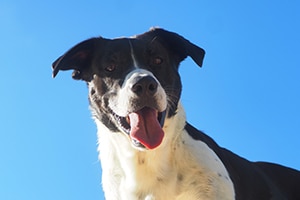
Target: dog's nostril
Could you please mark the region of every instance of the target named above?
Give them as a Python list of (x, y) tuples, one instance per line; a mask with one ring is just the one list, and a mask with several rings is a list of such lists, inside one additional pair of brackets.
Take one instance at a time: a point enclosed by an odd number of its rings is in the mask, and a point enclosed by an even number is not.
[(152, 77), (151, 76), (147, 76), (140, 79), (133, 85), (131, 89), (135, 94), (140, 95), (150, 95), (150, 96), (155, 94), (157, 90), (158, 86), (158, 84), (156, 80)]
[(132, 88), (132, 91), (137, 94), (141, 94), (143, 91), (143, 86), (139, 84), (135, 84)]
[(150, 91), (155, 92), (157, 90), (158, 84), (156, 82), (154, 83), (149, 84), (148, 89)]

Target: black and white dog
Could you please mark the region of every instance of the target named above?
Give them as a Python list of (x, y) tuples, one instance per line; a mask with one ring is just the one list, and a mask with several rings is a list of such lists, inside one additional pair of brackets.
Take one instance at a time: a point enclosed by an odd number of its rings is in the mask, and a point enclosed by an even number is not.
[(209, 137), (186, 122), (185, 114), (180, 102), (180, 96), (182, 87), (178, 69), (180, 62), (189, 56), (201, 67), (205, 51), (177, 34), (156, 27), (145, 33), (130, 38), (106, 39), (101, 37), (89, 39), (76, 45), (53, 63), (53, 78), (61, 70), (74, 70), (72, 77), (77, 80), (82, 80), (87, 83), (89, 91), (89, 100), (92, 113), (98, 129), (99, 149), (103, 173), (102, 181), (106, 199), (151, 200), (230, 200), (234, 199), (245, 200), (267, 200), (300, 199), (300, 172), (296, 170), (270, 163), (262, 162), (251, 162), (219, 146)]

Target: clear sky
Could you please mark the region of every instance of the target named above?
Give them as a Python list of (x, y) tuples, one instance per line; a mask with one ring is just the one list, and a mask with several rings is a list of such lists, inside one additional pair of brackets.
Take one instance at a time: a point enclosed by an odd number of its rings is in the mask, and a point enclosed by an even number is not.
[(53, 0), (49, 1), (17, 0), (0, 0), (0, 63), (1, 67), (0, 90), (0, 200), (62, 200), (103, 199), (101, 184), (101, 167), (97, 158), (96, 127), (92, 120), (88, 107), (87, 90), (84, 82), (71, 80), (71, 72), (61, 72), (54, 80), (51, 76), (51, 63), (72, 46), (85, 39), (96, 36), (111, 38), (133, 35), (147, 31), (151, 26), (158, 26), (178, 33), (206, 50), (203, 68), (199, 68), (189, 58), (182, 62), (180, 70), (184, 87), (182, 101), (186, 109), (188, 121), (211, 136), (222, 146), (252, 161), (262, 160), (278, 163), (300, 169), (300, 53), (300, 3), (296, 0), (257, 0), (245, 1), (233, 0), (223, 1), (219, 0), (185, 1), (172, 0), (132, 1), (111, 0), (107, 1), (81, 1)]

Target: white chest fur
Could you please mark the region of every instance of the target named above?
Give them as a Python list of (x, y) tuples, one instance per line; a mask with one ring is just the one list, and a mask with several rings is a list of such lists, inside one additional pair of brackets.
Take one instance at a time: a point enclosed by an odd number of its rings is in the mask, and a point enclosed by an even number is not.
[(107, 200), (170, 200), (195, 200), (193, 199), (206, 200), (216, 199), (230, 200), (234, 199), (234, 192), (233, 185), (225, 168), (218, 156), (203, 142), (192, 139), (184, 129), (185, 121), (185, 117), (183, 109), (179, 105), (177, 115), (171, 119), (167, 119), (164, 126), (165, 136), (162, 144), (156, 149), (149, 151), (140, 151), (132, 147), (128, 138), (122, 133), (112, 133), (102, 124), (98, 121), (96, 121), (98, 129), (100, 159), (102, 166), (102, 179), (104, 192)]

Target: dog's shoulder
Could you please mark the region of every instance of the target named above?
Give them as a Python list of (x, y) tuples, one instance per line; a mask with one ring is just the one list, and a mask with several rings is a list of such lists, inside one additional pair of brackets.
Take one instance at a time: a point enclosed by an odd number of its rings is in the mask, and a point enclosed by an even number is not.
[(180, 159), (176, 161), (181, 164), (177, 165), (178, 171), (182, 171), (182, 174), (184, 174), (183, 179), (186, 179), (185, 182), (190, 187), (186, 188), (187, 191), (196, 185), (197, 191), (206, 191), (208, 196), (213, 199), (234, 199), (234, 187), (228, 172), (222, 161), (216, 151), (219, 147), (211, 138), (201, 131), (198, 130), (188, 123), (186, 122), (183, 130), (179, 137), (175, 140), (177, 144), (181, 143), (182, 146), (176, 151), (174, 151), (174, 159)]
[(298, 188), (296, 187), (300, 185), (300, 175), (299, 171), (276, 164), (265, 162), (252, 162), (246, 159), (241, 157), (225, 148), (220, 147), (213, 139), (201, 131), (196, 129), (191, 125), (187, 123), (185, 128), (189, 135), (191, 137), (195, 140), (205, 143), (220, 159), (222, 163), (225, 167), (234, 185), (236, 199), (244, 199), (246, 198), (245, 194), (252, 193), (248, 190), (250, 189), (258, 192), (251, 194), (254, 199), (270, 199), (271, 197), (275, 197), (279, 199), (285, 199), (285, 196), (287, 196), (291, 199), (300, 199), (300, 193)]

